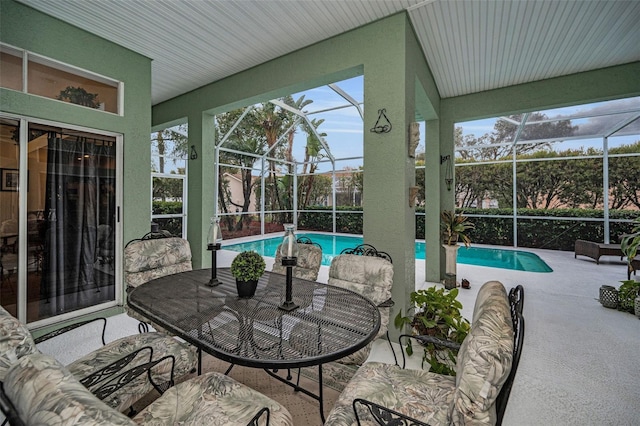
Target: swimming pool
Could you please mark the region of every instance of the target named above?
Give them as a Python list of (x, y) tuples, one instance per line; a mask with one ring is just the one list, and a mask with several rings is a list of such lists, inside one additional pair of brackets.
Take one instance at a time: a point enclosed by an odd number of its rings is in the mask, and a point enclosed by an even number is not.
[[(553, 270), (536, 254), (519, 250), (473, 247), (461, 247), (458, 251), (457, 263), (531, 272), (552, 272)], [(311, 234), (299, 233), (298, 237), (307, 237), (321, 245), (323, 253), (322, 265), (329, 266), (333, 257), (339, 254), (344, 248), (352, 248), (363, 243), (362, 237), (327, 234)], [(223, 246), (222, 249), (236, 251), (253, 250), (264, 256), (275, 257), (277, 246), (282, 242), (282, 237), (275, 237)], [(425, 244), (421, 242), (416, 242), (416, 259), (425, 260)]]

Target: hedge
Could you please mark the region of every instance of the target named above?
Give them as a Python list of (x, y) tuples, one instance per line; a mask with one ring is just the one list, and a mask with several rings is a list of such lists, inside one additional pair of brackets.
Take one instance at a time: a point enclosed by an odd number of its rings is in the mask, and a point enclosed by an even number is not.
[[(591, 220), (591, 218), (603, 219), (603, 210), (587, 209), (557, 209), (553, 210), (535, 209), (518, 209), (518, 247), (573, 251), (576, 238), (598, 242), (604, 242), (604, 222)], [(464, 214), (469, 216), (476, 228), (470, 232), (472, 243), (492, 245), (514, 246), (512, 209), (465, 209)], [(303, 211), (298, 213), (298, 228), (302, 230), (332, 232), (332, 207), (313, 207), (314, 211)], [(360, 207), (336, 207), (336, 231), (340, 233), (363, 234), (363, 216)], [(610, 242), (617, 243), (621, 235), (630, 232), (632, 227), (631, 221), (640, 215), (637, 211), (610, 210)], [(153, 201), (153, 214), (169, 214), (182, 212), (182, 202)], [(425, 239), (425, 223), (424, 208), (416, 208), (416, 221), (416, 239)], [(555, 217), (559, 219), (542, 220), (524, 218), (529, 217)]]
[[(604, 242), (604, 223), (600, 221), (593, 221), (588, 218), (603, 218), (603, 211), (587, 209), (559, 209), (555, 210), (533, 209), (518, 209), (518, 247), (525, 247), (569, 251), (573, 251), (576, 238), (599, 242)], [(513, 246), (513, 221), (511, 209), (465, 209), (464, 214), (469, 215), (471, 220), (475, 225), (475, 229), (470, 234), (472, 242), (478, 244)], [(331, 232), (332, 226), (331, 207), (313, 209), (322, 212), (300, 212), (298, 218), (299, 229)], [(337, 207), (336, 212), (336, 231), (343, 233), (362, 234), (362, 214), (359, 207)], [(611, 210), (610, 215), (610, 242), (617, 243), (621, 235), (631, 231), (632, 224), (628, 222), (614, 222), (618, 220), (632, 220), (640, 214), (636, 211), (617, 211)], [(416, 208), (416, 218), (416, 239), (425, 239), (425, 223), (424, 208)], [(560, 219), (541, 220), (523, 217), (556, 217)]]

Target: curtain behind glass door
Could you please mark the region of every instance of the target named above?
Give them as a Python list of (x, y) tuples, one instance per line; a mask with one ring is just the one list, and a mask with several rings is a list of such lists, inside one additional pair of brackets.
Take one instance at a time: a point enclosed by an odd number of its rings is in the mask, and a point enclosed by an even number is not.
[(114, 257), (115, 235), (115, 180), (116, 148), (114, 139), (84, 134), (72, 134), (30, 127), (29, 156), (29, 181), (34, 187), (29, 189), (28, 206), (29, 212), (28, 239), (29, 251), (27, 320), (31, 322), (84, 308), (115, 299), (115, 270)]
[(13, 315), (17, 317), (18, 271), (18, 260), (19, 248), (18, 244), (19, 196), (19, 124), (18, 120), (2, 119), (0, 123), (0, 305)]

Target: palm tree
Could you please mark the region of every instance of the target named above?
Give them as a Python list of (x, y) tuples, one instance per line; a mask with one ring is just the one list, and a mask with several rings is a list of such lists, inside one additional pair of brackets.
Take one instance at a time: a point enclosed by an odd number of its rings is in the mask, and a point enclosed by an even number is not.
[[(228, 213), (231, 205), (245, 213), (248, 213), (252, 194), (258, 181), (253, 178), (252, 171), (256, 158), (252, 156), (220, 151), (220, 163), (229, 164), (238, 167), (220, 166), (218, 176), (219, 208), (224, 213)], [(228, 136), (224, 146), (231, 149), (260, 156), (264, 154), (267, 145), (265, 137), (257, 120), (256, 114), (249, 112)], [(242, 114), (244, 110), (240, 109), (216, 115), (216, 134), (217, 144), (230, 130)], [(242, 184), (243, 196), (242, 205), (233, 201), (227, 182), (224, 178), (225, 173), (236, 174), (239, 169)], [(248, 216), (242, 214), (233, 225), (231, 216), (226, 216), (227, 229), (239, 231), (243, 229), (244, 223), (248, 220)]]

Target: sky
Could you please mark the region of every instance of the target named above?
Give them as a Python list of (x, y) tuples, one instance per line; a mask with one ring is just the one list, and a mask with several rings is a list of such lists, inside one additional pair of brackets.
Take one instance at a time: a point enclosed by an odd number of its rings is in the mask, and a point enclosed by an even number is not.
[[(342, 158), (363, 157), (363, 136), (364, 128), (361, 116), (355, 107), (328, 86), (323, 86), (291, 95), (295, 101), (302, 95), (313, 102), (303, 109), (309, 119), (325, 119), (318, 129), (319, 133), (326, 133), (325, 139), (334, 158), (338, 159)], [(589, 114), (606, 114), (595, 119), (591, 118), (573, 119), (571, 124), (580, 125), (580, 134), (602, 133), (602, 121), (607, 120), (606, 128), (615, 128), (616, 124), (640, 112), (640, 97), (633, 98), (540, 111), (550, 118), (566, 118)], [(456, 124), (463, 128), (463, 135), (472, 135), (476, 138), (493, 131), (497, 118), (491, 118)], [(363, 109), (363, 76), (334, 83), (341, 89), (357, 101)], [(602, 149), (602, 137), (574, 140), (555, 145), (555, 149), (561, 150), (594, 147)], [(609, 138), (609, 148), (631, 143), (640, 140), (640, 119), (636, 119), (633, 129), (636, 134)], [(306, 142), (306, 133), (298, 129), (294, 138), (293, 155), (296, 161), (303, 161)], [(349, 160), (336, 161), (336, 169), (340, 170), (347, 167), (356, 168), (362, 165), (362, 159), (353, 159)], [(331, 162), (325, 162), (320, 165), (318, 172), (331, 171)], [(418, 150), (424, 149), (424, 123), (421, 123), (421, 142)], [(346, 107), (329, 111), (323, 111), (335, 107)], [(615, 111), (625, 111), (625, 113), (611, 114)], [(317, 111), (325, 112), (313, 113)]]
[[(334, 158), (362, 157), (363, 153), (363, 122), (356, 108), (352, 106), (331, 111), (312, 113), (351, 104), (327, 85), (292, 95), (293, 99), (298, 99), (302, 94), (306, 98), (314, 101), (303, 109), (310, 119), (322, 119), (326, 120), (318, 127), (319, 133), (327, 133), (325, 139)], [(334, 84), (362, 105), (363, 99), (363, 77), (357, 77)], [(293, 156), (298, 161), (302, 161), (304, 157), (304, 149), (306, 145), (306, 133), (298, 131), (294, 140)], [(347, 166), (356, 168), (362, 164), (362, 160), (336, 161), (336, 169), (343, 169)], [(319, 167), (319, 171), (328, 171), (332, 169), (330, 163), (324, 163)]]
[[(305, 108), (310, 118), (324, 118), (325, 122), (318, 128), (322, 132), (327, 133), (326, 140), (335, 158), (362, 156), (363, 125), (362, 120), (355, 107), (351, 107), (313, 115), (311, 112), (349, 104), (327, 85), (293, 95), (294, 100), (304, 93), (306, 99), (312, 99), (314, 102)], [(572, 124), (579, 126), (578, 134), (588, 136), (601, 133), (607, 129), (614, 129), (620, 123), (624, 122), (640, 112), (640, 97), (630, 98), (540, 111), (550, 118), (565, 119), (573, 117)], [(457, 123), (463, 130), (463, 135), (472, 135), (479, 137), (486, 133), (492, 133), (497, 117), (473, 122)], [(568, 141), (555, 145), (556, 149), (563, 150), (593, 147), (602, 149), (602, 136)], [(363, 76), (350, 79), (335, 84), (359, 102), (363, 102)], [(608, 139), (609, 148), (631, 144), (640, 140), (640, 119), (636, 119), (633, 126), (634, 135), (614, 136)], [(294, 156), (299, 162), (304, 158), (305, 134), (299, 130), (294, 143)], [(340, 169), (346, 166), (357, 167), (363, 164), (361, 160), (338, 161), (335, 168)], [(424, 123), (421, 124), (421, 144), (424, 148)], [(331, 170), (328, 162), (321, 170)], [(576, 118), (594, 114), (595, 118)]]
[[(578, 133), (585, 136), (600, 135), (608, 129), (616, 129), (618, 124), (623, 123), (634, 116), (640, 113), (640, 97), (630, 98), (561, 108), (539, 111), (549, 118), (563, 119), (588, 115), (596, 116), (589, 118), (573, 118), (571, 124), (579, 126)], [(456, 124), (463, 128), (463, 136), (471, 135), (477, 138), (493, 131), (497, 118), (492, 118)], [(626, 133), (630, 131), (636, 133), (610, 137), (608, 142), (609, 148), (632, 144), (640, 139), (640, 119), (636, 119), (630, 127), (625, 128)], [(557, 149), (561, 150), (593, 147), (602, 149), (602, 136), (568, 141), (556, 145)]]

